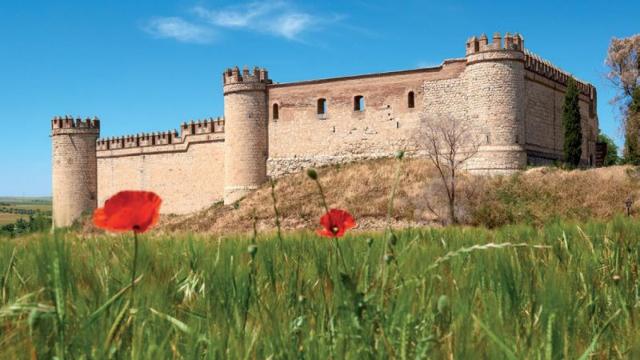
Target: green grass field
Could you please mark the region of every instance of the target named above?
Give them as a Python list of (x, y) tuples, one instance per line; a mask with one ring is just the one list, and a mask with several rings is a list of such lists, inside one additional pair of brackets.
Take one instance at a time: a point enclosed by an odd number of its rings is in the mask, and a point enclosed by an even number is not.
[(51, 200), (50, 198), (42, 197), (0, 197), (0, 226), (13, 223), (20, 219), (28, 220), (29, 215), (12, 213), (8, 211), (11, 209), (30, 210), (50, 213), (52, 209)]
[(333, 249), (331, 241), (306, 232), (287, 233), (281, 241), (276, 235), (258, 235), (255, 259), (247, 252), (251, 237), (145, 236), (141, 238), (134, 304), (129, 289), (133, 241), (125, 236), (78, 237), (72, 234), (39, 235), (0, 242), (1, 301), (0, 314), (2, 358), (121, 358), (154, 359), (176, 358), (201, 359), (327, 358), (336, 359), (384, 358), (501, 359), (640, 359), (640, 279), (638, 275), (640, 222), (618, 217), (608, 223), (553, 223), (541, 228), (514, 226), (491, 230), (473, 228), (409, 229), (398, 232), (393, 258), (385, 256), (385, 236), (381, 233), (351, 233), (338, 241), (344, 262)]

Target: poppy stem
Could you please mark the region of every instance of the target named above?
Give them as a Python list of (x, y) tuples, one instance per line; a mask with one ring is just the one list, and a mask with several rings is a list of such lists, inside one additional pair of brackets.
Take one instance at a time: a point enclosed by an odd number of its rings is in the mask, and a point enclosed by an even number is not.
[(315, 181), (318, 187), (320, 195), (321, 195), (322, 202), (326, 212), (328, 213), (329, 211), (329, 209), (327, 205), (325, 195), (319, 179), (316, 178)]
[(343, 264), (344, 270), (345, 268), (345, 273), (349, 273), (349, 271), (345, 260), (338, 242), (338, 238), (337, 237), (333, 237), (334, 241), (337, 251), (338, 255), (341, 259)]
[(385, 241), (383, 249), (381, 261), (380, 276), (382, 277), (381, 298), (381, 307), (384, 303), (385, 290), (388, 276), (388, 265), (384, 258), (387, 256), (387, 251), (389, 251), (391, 256), (394, 260), (398, 273), (403, 284), (405, 283), (400, 271), (397, 260), (395, 257), (394, 244), (390, 243), (389, 239), (395, 236), (391, 224), (391, 218), (394, 206), (394, 202), (401, 175), (403, 159), (404, 157), (404, 150), (396, 157), (397, 161), (396, 169), (387, 208), (386, 221), (386, 227), (384, 233)]
[[(389, 199), (387, 208), (386, 221), (386, 226), (384, 234), (385, 236), (385, 243), (384, 248), (386, 252), (388, 248), (393, 252), (392, 246), (394, 245), (389, 243), (390, 236), (394, 236), (391, 224), (391, 218), (394, 206), (394, 202), (397, 190), (399, 184), (402, 167), (402, 157), (399, 157), (397, 164), (394, 179)], [(385, 252), (383, 250), (382, 258), (384, 259)], [(383, 265), (386, 262), (382, 261)]]
[(131, 307), (134, 308), (135, 306), (134, 300), (135, 298), (134, 296), (136, 272), (137, 268), (138, 248), (138, 235), (136, 231), (134, 231), (134, 251), (132, 267), (131, 288)]
[[(322, 203), (324, 207), (327, 214), (328, 214), (330, 209), (329, 208), (326, 201), (326, 197), (324, 193), (324, 191), (320, 182), (317, 176), (311, 178), (316, 182), (321, 197)], [(343, 264), (345, 272), (348, 273), (349, 271), (344, 258), (336, 237), (332, 237), (334, 238), (334, 244), (336, 248), (337, 255), (341, 260)], [(331, 256), (331, 251), (329, 253)]]
[(275, 218), (275, 222), (277, 230), (277, 235), (280, 247), (283, 252), (285, 260), (288, 262), (287, 254), (284, 248), (282, 237), (280, 217), (279, 211), (277, 205), (277, 199), (275, 191), (275, 181), (272, 179), (270, 179), (271, 191), (271, 195), (272, 199)]
[(397, 189), (399, 184), (402, 167), (402, 158), (399, 158), (397, 164), (394, 179), (387, 207), (386, 222), (387, 229), (391, 229), (391, 218), (393, 210), (395, 197), (396, 197)]

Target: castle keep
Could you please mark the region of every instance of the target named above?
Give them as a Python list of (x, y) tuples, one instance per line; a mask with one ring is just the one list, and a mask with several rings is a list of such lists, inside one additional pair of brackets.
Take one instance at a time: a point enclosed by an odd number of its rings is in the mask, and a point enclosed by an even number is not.
[[(508, 34), (474, 37), (467, 41), (465, 58), (446, 60), (438, 67), (287, 83), (272, 83), (265, 69), (227, 69), (222, 75), (224, 98), (224, 117), (182, 123), (179, 131), (173, 131), (99, 139), (100, 120), (56, 117), (52, 120), (54, 225), (67, 227), (84, 212), (92, 210), (118, 191), (140, 189), (154, 191), (164, 199), (163, 213), (189, 213), (208, 207), (217, 202), (233, 203), (265, 182), (268, 178), (314, 166), (388, 156), (400, 149), (412, 151), (420, 148), (419, 127), (427, 120), (441, 118), (458, 118), (468, 122), (482, 141), (478, 154), (468, 163), (469, 170), (488, 173), (509, 173), (530, 165), (551, 163), (562, 158), (563, 134), (561, 115), (568, 74), (525, 49), (522, 36)], [(595, 86), (579, 81), (583, 136), (582, 161), (586, 166), (594, 165), (598, 130)]]

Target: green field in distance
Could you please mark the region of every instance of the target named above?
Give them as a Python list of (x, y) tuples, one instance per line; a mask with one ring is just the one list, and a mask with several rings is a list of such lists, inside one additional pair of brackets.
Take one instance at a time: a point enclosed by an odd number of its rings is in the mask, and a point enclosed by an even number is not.
[(0, 226), (13, 223), (21, 218), (26, 220), (29, 218), (29, 214), (33, 212), (40, 211), (44, 213), (50, 214), (52, 207), (51, 202), (51, 198), (47, 197), (0, 197)]

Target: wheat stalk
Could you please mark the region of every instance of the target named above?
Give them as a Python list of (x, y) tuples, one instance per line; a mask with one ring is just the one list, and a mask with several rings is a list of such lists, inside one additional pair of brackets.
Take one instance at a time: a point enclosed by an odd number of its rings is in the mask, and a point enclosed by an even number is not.
[(539, 249), (548, 249), (552, 246), (542, 245), (533, 245), (525, 243), (518, 243), (514, 244), (509, 242), (504, 243), (489, 243), (481, 245), (474, 245), (470, 247), (464, 247), (454, 251), (449, 252), (443, 256), (436, 259), (434, 263), (427, 268), (427, 272), (436, 268), (440, 265), (440, 264), (463, 254), (470, 253), (479, 250), (499, 249), (506, 248), (512, 248), (525, 247)]

